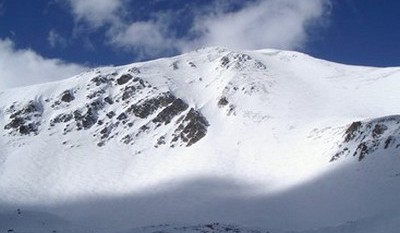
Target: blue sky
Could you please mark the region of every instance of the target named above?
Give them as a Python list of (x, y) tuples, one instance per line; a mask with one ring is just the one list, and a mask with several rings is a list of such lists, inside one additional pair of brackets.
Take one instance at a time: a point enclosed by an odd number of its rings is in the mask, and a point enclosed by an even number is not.
[(276, 48), (301, 51), (317, 57), (342, 63), (376, 66), (400, 66), (400, 13), (400, 1), (394, 0), (228, 0), (37, 0), (0, 0), (0, 80), (0, 89), (49, 81), (65, 78), (91, 67), (114, 64), (118, 65), (165, 56), (173, 55), (208, 46), (221, 46), (236, 49)]

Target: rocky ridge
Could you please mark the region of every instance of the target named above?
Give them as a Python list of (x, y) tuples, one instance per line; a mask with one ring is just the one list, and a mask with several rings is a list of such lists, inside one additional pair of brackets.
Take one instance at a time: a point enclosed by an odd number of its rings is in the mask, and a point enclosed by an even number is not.
[[(35, 100), (30, 100), (25, 103), (15, 102), (5, 110), (7, 123), (4, 127), (5, 132), (11, 136), (37, 135), (52, 131), (56, 127), (62, 128), (62, 134), (66, 135), (73, 131), (89, 131), (97, 141), (97, 145), (101, 147), (114, 138), (123, 143), (133, 145), (138, 136), (145, 134), (152, 137), (157, 137), (152, 146), (156, 147), (167, 145), (171, 147), (180, 146), (191, 146), (205, 136), (209, 123), (199, 110), (191, 106), (170, 92), (160, 90), (138, 76), (140, 70), (132, 68), (129, 73), (119, 74), (115, 73), (105, 74), (99, 74), (89, 80), (84, 90), (79, 87), (73, 87), (60, 93), (54, 97), (45, 97)], [(54, 116), (49, 119), (42, 118), (43, 111), (52, 111)], [(85, 103), (79, 102), (77, 95), (85, 95)], [(163, 134), (159, 135), (154, 133), (157, 128), (162, 128)]]
[(339, 159), (343, 157), (351, 156), (356, 157), (359, 162), (379, 149), (386, 150), (393, 150), (400, 152), (400, 115), (394, 115), (365, 121), (355, 121), (345, 130), (343, 137), (343, 141), (339, 144), (337, 153), (331, 158), (331, 162)]

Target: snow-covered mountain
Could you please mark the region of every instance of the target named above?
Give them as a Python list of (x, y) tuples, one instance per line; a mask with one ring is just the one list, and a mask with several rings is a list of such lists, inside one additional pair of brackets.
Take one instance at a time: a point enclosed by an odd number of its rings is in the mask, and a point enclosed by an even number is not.
[(395, 232), (400, 226), (400, 204), (396, 195), (400, 190), (400, 114), (400, 68), (384, 68), (349, 66), (321, 60), (296, 52), (275, 50), (235, 51), (219, 48), (208, 48), (174, 57), (117, 67), (102, 67), (59, 82), (0, 91), (0, 231), (21, 232), (175, 232), (272, 232)]

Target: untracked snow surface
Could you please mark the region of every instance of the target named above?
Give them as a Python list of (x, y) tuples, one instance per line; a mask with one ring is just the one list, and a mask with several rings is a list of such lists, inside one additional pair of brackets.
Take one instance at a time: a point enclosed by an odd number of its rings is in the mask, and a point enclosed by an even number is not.
[(105, 232), (245, 232), (354, 233), (397, 232), (400, 227), (400, 203), (397, 198), (400, 188), (400, 68), (382, 68), (349, 66), (321, 60), (296, 52), (275, 50), (233, 51), (220, 48), (207, 48), (175, 57), (117, 67), (102, 67), (59, 82), (0, 91), (0, 232)]

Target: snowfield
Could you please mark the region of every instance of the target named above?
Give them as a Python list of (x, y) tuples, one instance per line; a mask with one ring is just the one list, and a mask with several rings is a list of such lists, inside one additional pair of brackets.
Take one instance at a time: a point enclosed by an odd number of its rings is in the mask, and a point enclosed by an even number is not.
[(268, 49), (255, 51), (233, 51), (221, 48), (207, 48), (174, 57), (116, 67), (101, 67), (62, 81), (0, 91), (0, 232), (105, 232), (243, 232), (354, 233), (397, 232), (400, 227), (400, 203), (397, 198), (400, 188), (400, 68), (380, 68), (343, 65), (317, 59), (301, 53)]

